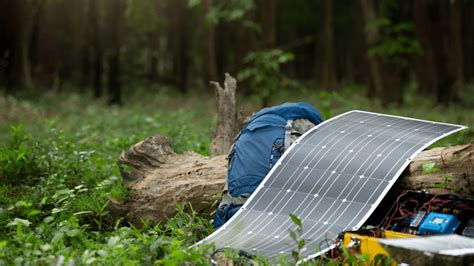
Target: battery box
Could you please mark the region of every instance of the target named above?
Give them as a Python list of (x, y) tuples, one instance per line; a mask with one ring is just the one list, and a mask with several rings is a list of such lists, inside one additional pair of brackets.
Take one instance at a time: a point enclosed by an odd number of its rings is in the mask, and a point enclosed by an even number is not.
[(420, 226), (417, 233), (419, 235), (428, 235), (447, 234), (453, 234), (460, 224), (460, 223), (454, 215), (441, 213), (431, 212), (424, 220)]

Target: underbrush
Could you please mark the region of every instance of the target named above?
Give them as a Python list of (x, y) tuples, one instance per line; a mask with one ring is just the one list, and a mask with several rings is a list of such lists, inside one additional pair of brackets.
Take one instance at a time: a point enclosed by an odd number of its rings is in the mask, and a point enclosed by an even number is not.
[[(127, 96), (125, 107), (109, 107), (103, 102), (73, 94), (50, 95), (46, 94), (39, 97), (0, 97), (0, 264), (37, 265), (68, 265), (83, 264), (106, 265), (152, 264), (175, 265), (180, 261), (188, 261), (195, 265), (209, 264), (209, 257), (213, 251), (213, 246), (203, 245), (193, 249), (186, 248), (212, 232), (210, 218), (201, 216), (178, 205), (178, 214), (165, 224), (155, 225), (145, 223), (142, 228), (135, 228), (119, 220), (112, 223), (106, 219), (108, 199), (125, 197), (127, 193), (115, 163), (120, 151), (149, 136), (163, 134), (172, 140), (174, 151), (181, 152), (191, 150), (207, 155), (212, 128), (216, 122), (214, 97), (209, 93), (195, 93), (185, 97), (171, 92), (144, 93), (145, 89)], [(307, 101), (318, 107), (326, 119), (352, 109), (359, 109), (474, 126), (473, 110), (468, 106), (439, 107), (427, 100), (407, 97), (407, 104), (400, 107), (384, 106), (364, 98), (363, 89), (349, 88), (338, 93), (319, 92), (302, 89), (295, 92), (282, 91), (277, 94), (271, 104), (276, 104), (286, 101)], [(474, 138), (472, 129), (442, 140), (438, 145), (452, 145), (472, 142)], [(240, 97), (237, 102), (246, 115), (259, 109), (258, 102)]]

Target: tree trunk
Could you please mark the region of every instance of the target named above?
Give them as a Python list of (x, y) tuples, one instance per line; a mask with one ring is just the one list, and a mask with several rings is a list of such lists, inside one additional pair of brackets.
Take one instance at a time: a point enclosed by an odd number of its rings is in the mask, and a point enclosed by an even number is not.
[(84, 88), (90, 86), (91, 75), (92, 57), (92, 53), (93, 27), (94, 29), (93, 20), (94, 20), (93, 16), (93, 12), (92, 8), (93, 6), (92, 2), (97, 2), (94, 0), (85, 0), (84, 22), (88, 26), (84, 30), (83, 35), (83, 39), (82, 41), (80, 54), (82, 58), (81, 66), (80, 81), (80, 85)]
[(125, 3), (124, 0), (108, 0), (108, 27), (110, 36), (108, 40), (109, 42), (109, 50), (107, 58), (108, 68), (108, 83), (107, 87), (108, 91), (108, 100), (109, 104), (115, 104), (122, 105), (121, 92), (121, 70), (120, 66), (121, 34), (120, 30), (123, 26), (122, 24), (123, 20), (122, 19), (125, 7)]
[[(383, 82), (383, 76), (381, 70), (381, 64), (377, 58), (373, 57), (367, 55), (370, 67), (370, 72), (371, 80), (369, 88), (368, 96), (370, 97), (379, 95), (384, 91)], [(366, 25), (376, 20), (376, 16), (374, 2), (373, 0), (361, 0), (361, 4), (364, 20)], [(365, 37), (366, 35), (366, 44), (368, 48), (373, 46), (377, 41), (379, 37), (379, 32), (377, 28), (373, 27), (366, 30)]]
[[(472, 81), (474, 78), (474, 49), (471, 48), (474, 47), (474, 38), (468, 38), (464, 37), (463, 40), (464, 71), (464, 77), (466, 81)], [(474, 36), (474, 1), (463, 1), (462, 4), (462, 13), (461, 17), (463, 21), (462, 22), (462, 36)]]
[[(453, 100), (455, 95), (456, 82), (455, 65), (455, 60), (459, 55), (460, 51), (452, 53), (449, 46), (450, 38), (450, 24), (443, 16), (443, 1), (431, 1), (417, 0), (415, 3), (416, 32), (420, 39), (422, 47), (425, 52), (425, 60), (419, 60), (420, 73), (416, 76), (420, 77), (419, 86), (433, 86), (431, 90), (439, 103), (447, 104)], [(428, 81), (432, 81), (425, 85), (421, 83)]]
[[(392, 104), (400, 105), (403, 101), (403, 92), (401, 86), (400, 78), (401, 72), (400, 67), (396, 63), (392, 63), (382, 56), (368, 56), (371, 72), (371, 86), (368, 88), (373, 88), (374, 91), (369, 91), (369, 96), (375, 95), (380, 99), (383, 105)], [(361, 0), (364, 19), (366, 25), (370, 25), (377, 20), (376, 6), (375, 5), (374, 0)], [(381, 38), (379, 30), (373, 26), (366, 30), (366, 34), (367, 48), (369, 49), (377, 43)]]
[(322, 70), (322, 84), (323, 88), (331, 90), (335, 90), (337, 85), (336, 70), (334, 54), (333, 29), (332, 0), (324, 0), (323, 3), (324, 7), (323, 22), (323, 30), (322, 28), (323, 35), (322, 39), (323, 45), (323, 52), (322, 59), (323, 63)]
[(435, 94), (436, 82), (436, 74), (434, 59), (434, 52), (430, 43), (429, 32), (430, 22), (427, 13), (426, 1), (420, 0), (414, 0), (414, 11), (415, 31), (416, 37), (420, 43), (423, 51), (422, 55), (416, 56), (415, 63), (415, 72), (417, 84), (417, 91), (419, 95), (427, 96)]
[(260, 17), (262, 28), (262, 47), (267, 49), (275, 47), (276, 35), (275, 29), (276, 25), (276, 7), (277, 1), (273, 0), (262, 0), (261, 3), (262, 5), (260, 9)]
[(39, 0), (32, 2), (31, 21), (31, 31), (29, 45), (28, 50), (30, 61), (30, 69), (34, 77), (35, 75), (36, 69), (38, 65), (39, 41), (40, 28), (41, 24), (40, 22), (44, 12), (44, 8), (46, 1), (44, 0)]
[[(237, 34), (238, 44), (236, 48), (236, 69), (240, 70), (244, 69), (245, 65), (243, 61), (249, 52), (257, 48), (257, 36), (255, 30), (241, 24), (237, 25), (237, 26)], [(252, 21), (256, 21), (256, 10), (251, 8), (244, 16), (244, 20)], [(222, 49), (222, 47), (217, 47), (221, 51), (220, 58), (228, 54), (228, 50)], [(249, 88), (243, 89), (247, 92), (251, 91)], [(219, 34), (219, 30), (217, 33)]]
[(92, 79), (94, 91), (94, 98), (100, 98), (102, 95), (102, 84), (103, 62), (103, 51), (100, 34), (100, 28), (99, 6), (98, 4), (99, 0), (92, 0), (89, 13), (90, 18), (91, 30), (91, 38), (92, 58), (93, 62), (92, 64), (93, 68)]
[(29, 57), (28, 55), (30, 26), (29, 7), (28, 1), (24, 0), (18, 0), (14, 1), (6, 1), (6, 7), (4, 11), (8, 12), (9, 17), (7, 27), (9, 37), (6, 41), (9, 43), (8, 48), (10, 51), (11, 56), (9, 61), (8, 72), (8, 87), (10, 91), (21, 88), (28, 87), (32, 87), (32, 81), (30, 69)]
[[(148, 80), (152, 82), (158, 81), (158, 71), (159, 59), (160, 37), (160, 26), (157, 20), (154, 26), (154, 30), (148, 34), (148, 40), (149, 45), (148, 54), (148, 68), (146, 69), (147, 75)], [(160, 16), (161, 6), (159, 1), (156, 1), (153, 3), (154, 13), (156, 16)]]
[(462, 22), (461, 13), (461, 5), (460, 0), (452, 0), (450, 6), (450, 11), (451, 19), (450, 24), (451, 38), (451, 47), (450, 51), (452, 51), (451, 62), (451, 68), (453, 69), (455, 77), (455, 83), (451, 97), (456, 97), (457, 92), (464, 82), (464, 58), (462, 46), (462, 37), (461, 20)]
[[(118, 161), (124, 183), (132, 191), (129, 197), (122, 201), (111, 201), (109, 208), (113, 217), (122, 217), (136, 225), (140, 225), (142, 219), (149, 219), (155, 222), (164, 222), (175, 214), (175, 204), (180, 203), (191, 203), (194, 210), (207, 215), (217, 207), (213, 205), (219, 197), (226, 180), (227, 168), (226, 156), (207, 157), (191, 152), (176, 155), (171, 148), (171, 142), (163, 136), (154, 136), (134, 145), (127, 151), (122, 152)], [(466, 198), (472, 198), (474, 191), (474, 144), (436, 148), (424, 151), (416, 156), (402, 176), (394, 189), (426, 190), (431, 193), (455, 193)], [(423, 173), (423, 164), (434, 162), (439, 171), (427, 174)]]
[(201, 16), (202, 34), (201, 38), (202, 54), (201, 61), (204, 80), (204, 84), (216, 78), (216, 72), (217, 74), (216, 66), (215, 43), (215, 26), (207, 22), (206, 16), (212, 6), (213, 0), (203, 0), (203, 8)]
[(186, 15), (187, 8), (184, 0), (173, 0), (170, 6), (170, 19), (171, 27), (169, 27), (169, 38), (171, 42), (171, 52), (173, 60), (173, 76), (175, 80), (175, 86), (177, 86), (180, 91), (184, 93), (187, 92), (188, 74), (188, 60), (187, 47), (188, 49), (186, 38), (188, 36), (187, 31), (186, 23), (188, 19)]
[(149, 43), (150, 43), (148, 58), (148, 62), (147, 77), (149, 81), (153, 82), (158, 80), (158, 61), (159, 57), (158, 53), (159, 39), (159, 33), (157, 28), (154, 32), (150, 33)]

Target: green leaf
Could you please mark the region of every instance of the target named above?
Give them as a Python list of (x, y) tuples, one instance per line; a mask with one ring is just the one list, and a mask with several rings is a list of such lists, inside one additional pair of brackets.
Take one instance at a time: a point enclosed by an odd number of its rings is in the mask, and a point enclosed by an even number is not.
[(42, 244), (41, 246), (40, 244), (40, 249), (44, 252), (48, 251), (52, 249), (52, 246), (49, 244)]
[(5, 240), (1, 240), (3, 241), (0, 241), (0, 250), (4, 249), (7, 245), (8, 243), (9, 242)]
[(54, 219), (54, 217), (53, 216), (49, 216), (47, 217), (43, 220), (45, 223), (49, 223), (53, 221)]
[(423, 163), (422, 169), (422, 173), (425, 174), (435, 173), (440, 171), (440, 169), (436, 167), (435, 168), (436, 164), (435, 162), (428, 162), (424, 164)]
[(9, 226), (15, 226), (20, 225), (28, 227), (31, 223), (29, 220), (18, 218), (14, 218), (14, 220), (6, 225)]
[(120, 241), (120, 237), (116, 236), (111, 236), (113, 237), (110, 237), (107, 244), (108, 246), (112, 246), (119, 242)]
[(358, 258), (363, 262), (368, 262), (370, 260), (370, 256), (369, 253), (365, 253)]
[(15, 203), (15, 206), (18, 207), (28, 207), (32, 206), (32, 203), (31, 202), (19, 201)]
[(301, 220), (296, 216), (290, 213), (289, 214), (289, 215), (293, 223), (300, 227), (302, 226)]
[(57, 243), (63, 240), (64, 236), (64, 233), (60, 231), (58, 232), (56, 232), (53, 237), (51, 241), (53, 243)]
[(63, 211), (63, 209), (59, 208), (53, 208), (52, 210), (52, 214), (55, 214)]
[(90, 211), (81, 211), (79, 212), (73, 213), (74, 216), (85, 214), (90, 214), (94, 212)]
[(299, 241), (298, 242), (298, 247), (300, 250), (303, 249), (306, 243), (307, 242), (303, 239)]
[(289, 234), (291, 239), (295, 241), (297, 241), (297, 237), (295, 232), (290, 230), (289, 229)]
[(447, 188), (447, 184), (443, 183), (437, 183), (433, 185), (433, 187), (438, 188)]
[(72, 229), (68, 231), (67, 230), (66, 235), (70, 237), (74, 237), (81, 233), (81, 230), (77, 229)]
[(41, 212), (43, 211), (39, 210), (36, 209), (31, 211), (27, 214), (29, 217), (33, 216), (43, 213)]

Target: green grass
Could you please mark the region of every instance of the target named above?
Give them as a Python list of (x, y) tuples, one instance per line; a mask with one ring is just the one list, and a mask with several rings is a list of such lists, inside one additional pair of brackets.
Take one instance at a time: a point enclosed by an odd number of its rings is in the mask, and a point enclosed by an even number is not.
[[(192, 150), (207, 156), (211, 133), (216, 121), (214, 95), (197, 91), (186, 96), (174, 93), (170, 89), (130, 88), (130, 92), (126, 92), (124, 107), (109, 107), (103, 102), (73, 93), (56, 95), (48, 94), (18, 97), (0, 97), (0, 264), (50, 265), (63, 261), (67, 263), (102, 265), (159, 264), (174, 265), (179, 261), (191, 261), (197, 264), (209, 263), (208, 258), (213, 248), (205, 245), (197, 249), (186, 249), (189, 245), (212, 231), (209, 217), (201, 217), (195, 213), (186, 212), (180, 207), (177, 216), (162, 225), (146, 225), (140, 229), (131, 227), (120, 220), (113, 223), (106, 222), (108, 198), (124, 198), (128, 191), (123, 187), (116, 163), (119, 153), (133, 144), (149, 136), (163, 134), (171, 139), (176, 152)], [(469, 104), (444, 107), (433, 104), (430, 100), (406, 96), (407, 104), (401, 107), (381, 106), (378, 102), (365, 99), (363, 88), (349, 87), (337, 93), (322, 92), (304, 89), (278, 92), (271, 104), (277, 104), (286, 101), (306, 101), (318, 107), (326, 118), (354, 109), (380, 112), (466, 125), (473, 129), (474, 121), (473, 111)], [(474, 132), (470, 129), (443, 140), (435, 145), (453, 145), (473, 142)], [(258, 109), (258, 99), (248, 99), (239, 95), (238, 104), (246, 115)]]

